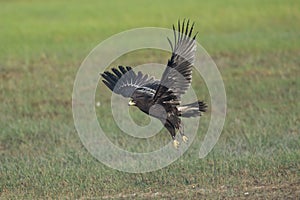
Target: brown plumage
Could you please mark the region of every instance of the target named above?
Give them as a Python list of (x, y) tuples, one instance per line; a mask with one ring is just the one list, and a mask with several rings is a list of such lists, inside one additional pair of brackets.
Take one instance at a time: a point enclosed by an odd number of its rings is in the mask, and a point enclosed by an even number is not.
[(159, 119), (164, 125), (170, 133), (174, 142), (174, 145), (177, 149), (179, 143), (175, 138), (178, 129), (183, 138), (183, 141), (187, 142), (187, 138), (184, 134), (183, 126), (180, 117), (190, 117), (201, 116), (201, 112), (206, 112), (207, 106), (204, 102), (200, 101), (185, 105), (181, 105), (181, 95), (185, 93), (191, 84), (192, 78), (192, 67), (194, 63), (196, 47), (195, 39), (197, 34), (192, 36), (194, 26), (194, 22), (190, 27), (189, 20), (185, 24), (185, 19), (181, 25), (179, 20), (178, 23), (178, 33), (173, 24), (174, 40), (173, 44), (169, 38), (167, 38), (172, 50), (172, 55), (170, 59), (160, 81), (146, 75), (143, 75), (140, 71), (136, 74), (129, 66), (125, 67), (121, 66), (117, 69), (113, 67), (112, 72), (105, 71), (102, 75), (104, 84), (115, 93), (130, 98), (129, 105), (137, 106), (140, 110), (149, 115)]

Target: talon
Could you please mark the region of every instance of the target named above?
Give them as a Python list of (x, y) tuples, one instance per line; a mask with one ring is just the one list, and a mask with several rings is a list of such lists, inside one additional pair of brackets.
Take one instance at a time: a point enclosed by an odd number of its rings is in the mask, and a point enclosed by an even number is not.
[(185, 135), (183, 136), (182, 137), (183, 142), (187, 143), (188, 141), (188, 137), (186, 137)]
[(179, 147), (179, 142), (177, 140), (173, 140), (173, 144), (176, 149), (180, 148)]

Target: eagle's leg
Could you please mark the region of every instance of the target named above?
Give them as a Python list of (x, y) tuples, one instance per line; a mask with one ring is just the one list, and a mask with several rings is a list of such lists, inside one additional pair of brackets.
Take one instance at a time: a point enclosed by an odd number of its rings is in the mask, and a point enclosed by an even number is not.
[(188, 141), (188, 137), (184, 135), (184, 125), (182, 121), (181, 122), (179, 127), (179, 131), (182, 137), (183, 142), (187, 143)]
[(171, 135), (171, 136), (173, 140), (173, 144), (176, 149), (178, 149), (180, 143), (179, 143), (177, 139), (176, 141), (176, 132), (175, 128), (170, 121), (166, 120), (165, 124), (164, 125), (167, 129)]

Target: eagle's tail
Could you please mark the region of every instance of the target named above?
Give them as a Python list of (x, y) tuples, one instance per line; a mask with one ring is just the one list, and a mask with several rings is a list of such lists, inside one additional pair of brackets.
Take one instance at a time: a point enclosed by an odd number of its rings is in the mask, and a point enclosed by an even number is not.
[(179, 106), (178, 109), (180, 113), (180, 116), (185, 117), (194, 117), (201, 116), (202, 111), (203, 112), (206, 112), (207, 108), (207, 105), (202, 101), (198, 101), (196, 102), (184, 105)]

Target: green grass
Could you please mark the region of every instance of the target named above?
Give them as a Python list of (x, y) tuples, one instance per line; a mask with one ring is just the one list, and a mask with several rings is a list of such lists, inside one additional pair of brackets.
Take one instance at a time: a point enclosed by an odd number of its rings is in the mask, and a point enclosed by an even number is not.
[[(107, 199), (118, 198), (160, 199), (179, 198), (193, 199), (206, 198), (294, 198), (300, 195), (299, 169), (300, 151), (299, 124), (300, 110), (299, 95), (300, 81), (300, 22), (299, 2), (291, 0), (287, 1), (240, 1), (236, 0), (224, 1), (117, 1), (89, 1), (85, 3), (81, 1), (16, 1), (0, 1), (0, 162), (0, 199), (23, 198), (87, 198), (94, 197)], [(92, 157), (83, 146), (75, 129), (72, 116), (71, 102), (73, 83), (79, 66), (90, 50), (100, 42), (112, 35), (131, 28), (153, 26), (169, 28), (179, 18), (189, 18), (196, 22), (196, 29), (199, 33), (198, 41), (203, 45), (218, 65), (224, 80), (227, 94), (228, 106), (225, 126), (219, 141), (213, 150), (205, 159), (197, 159), (202, 133), (206, 131), (209, 120), (209, 112), (203, 119), (198, 138), (193, 143), (190, 149), (179, 159), (166, 168), (153, 172), (141, 174), (132, 174), (116, 171), (105, 166)], [(135, 64), (157, 60), (164, 61), (168, 56), (141, 51), (137, 60), (133, 60), (135, 56), (125, 56), (120, 59), (126, 63)], [(108, 136), (123, 148), (129, 140), (108, 117), (102, 124), (111, 130)], [(199, 76), (195, 76), (194, 86), (208, 102), (209, 98)], [(162, 144), (170, 138), (167, 131), (160, 135)], [(110, 92), (101, 96), (100, 92), (96, 95), (109, 101)], [(144, 116), (137, 114), (136, 120)]]

